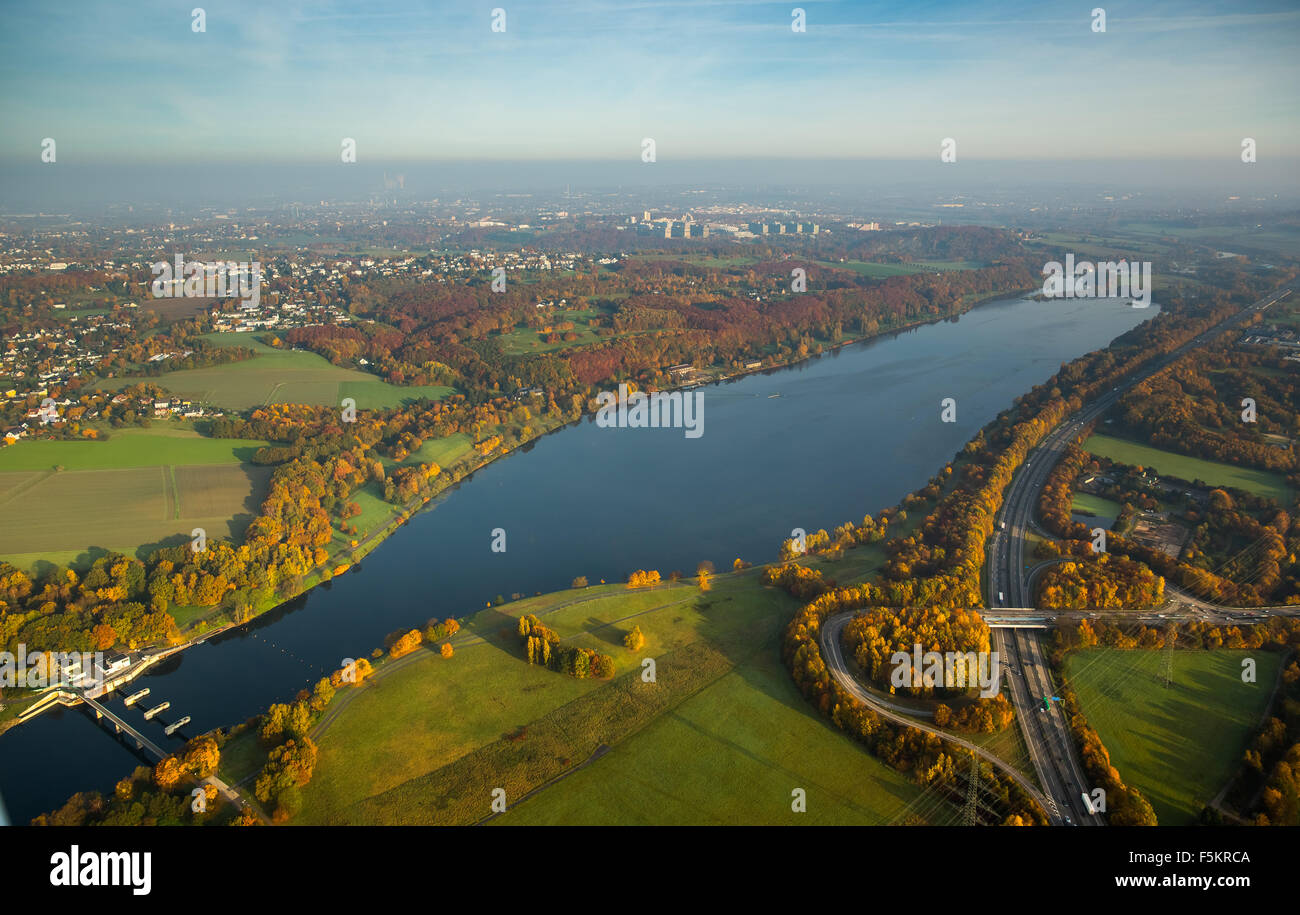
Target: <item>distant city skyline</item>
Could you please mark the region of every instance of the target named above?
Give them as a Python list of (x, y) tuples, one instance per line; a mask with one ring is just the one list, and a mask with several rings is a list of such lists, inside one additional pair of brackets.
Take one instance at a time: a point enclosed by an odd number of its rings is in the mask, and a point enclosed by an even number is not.
[[(206, 33), (191, 31), (191, 3), (8, 3), (3, 14), (0, 161), (38, 161), (44, 137), (56, 139), (58, 163), (339, 162), (342, 138), (355, 139), (358, 162), (406, 160), (640, 160), (643, 137), (655, 139), (657, 160), (752, 158), (872, 158), (938, 160), (941, 139), (955, 138), (958, 159), (1233, 159), (1244, 137), (1255, 138), (1260, 158), (1300, 156), (1300, 71), (1293, 51), (1300, 33), (1300, 9), (1283, 2), (1249, 2), (1228, 12), (1210, 2), (1105, 3), (941, 2), (913, 6), (808, 0), (774, 3), (584, 0), (530, 3), (227, 3), (205, 6)], [(1106, 8), (1106, 33), (1092, 31), (1092, 6)], [(791, 32), (791, 10), (806, 11), (807, 32)], [(496, 6), (507, 13), (504, 34), (490, 29)]]

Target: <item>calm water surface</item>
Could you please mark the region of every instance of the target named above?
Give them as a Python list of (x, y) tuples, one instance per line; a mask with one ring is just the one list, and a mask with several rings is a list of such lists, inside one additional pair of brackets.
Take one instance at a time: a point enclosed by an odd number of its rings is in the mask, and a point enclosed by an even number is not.
[[(726, 569), (736, 557), (768, 562), (796, 526), (813, 531), (879, 511), (925, 483), (979, 428), (1066, 361), (1103, 346), (1159, 309), (1134, 310), (1120, 299), (1045, 302), (1016, 299), (989, 303), (959, 318), (849, 347), (796, 366), (704, 388), (704, 435), (688, 440), (680, 429), (601, 429), (589, 420), (552, 434), (480, 471), (377, 548), (354, 571), (243, 627), (176, 656), (138, 680), (124, 694), (149, 686), (151, 700), (127, 711), (117, 696), (112, 707), (161, 745), (168, 746), (160, 722), (142, 722), (142, 709), (168, 699), (167, 722), (191, 715), (186, 736), (245, 720), (382, 642), (386, 633), (439, 616), (462, 616), (503, 595), (563, 589), (577, 576), (615, 581), (637, 568), (692, 571), (705, 558)], [(141, 761), (79, 709), (47, 714), (0, 737), (0, 790), (15, 823), (56, 807), (78, 790), (108, 790)], [(957, 400), (957, 422), (940, 423), (940, 402), (948, 396)], [(491, 552), (491, 530), (506, 530), (507, 552)]]

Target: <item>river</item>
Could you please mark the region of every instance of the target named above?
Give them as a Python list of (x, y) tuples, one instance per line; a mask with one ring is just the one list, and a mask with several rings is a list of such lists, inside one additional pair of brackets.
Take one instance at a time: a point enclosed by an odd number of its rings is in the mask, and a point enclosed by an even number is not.
[[(162, 746), (251, 717), (340, 666), (343, 657), (364, 655), (398, 627), (421, 626), (429, 617), (463, 616), (502, 596), (567, 588), (575, 576), (620, 581), (636, 567), (691, 573), (702, 559), (728, 570), (734, 558), (769, 562), (795, 527), (814, 531), (877, 512), (923, 484), (988, 421), (1065, 362), (1100, 347), (1158, 311), (1133, 309), (1122, 299), (1006, 300), (987, 303), (963, 316), (846, 347), (797, 365), (704, 388), (704, 435), (687, 439), (681, 429), (599, 428), (589, 419), (538, 440), (485, 468), (441, 497), (433, 510), (418, 514), (349, 573), (248, 624), (169, 659), (111, 699), (111, 706)], [(0, 791), (15, 824), (54, 808), (80, 789), (106, 791), (142, 761), (79, 709), (59, 709), (0, 735)], [(161, 723), (142, 721), (142, 709), (170, 700), (164, 720), (194, 719), (176, 738), (164, 738)], [(123, 710), (121, 696), (147, 686), (152, 695), (136, 709)], [(940, 422), (941, 400), (956, 399), (956, 422)], [(491, 551), (494, 528), (506, 530), (506, 552)]]

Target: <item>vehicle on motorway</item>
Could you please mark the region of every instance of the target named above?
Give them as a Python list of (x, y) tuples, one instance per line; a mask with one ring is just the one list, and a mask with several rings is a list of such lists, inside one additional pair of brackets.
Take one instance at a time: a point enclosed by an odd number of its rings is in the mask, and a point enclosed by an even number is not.
[(1005, 520), (1001, 521), (1000, 522), (1000, 527), (1001, 531), (1006, 529), (1006, 524)]
[(1005, 604), (1005, 597), (1004, 592), (1000, 591), (998, 593), (998, 601), (999, 605)]
[(1089, 795), (1085, 791), (1080, 795), (1086, 810), (1090, 815), (1095, 815), (1097, 812)]
[(1043, 697), (1041, 706), (1040, 711), (1048, 711), (1050, 706), (1050, 701), (1048, 697)]

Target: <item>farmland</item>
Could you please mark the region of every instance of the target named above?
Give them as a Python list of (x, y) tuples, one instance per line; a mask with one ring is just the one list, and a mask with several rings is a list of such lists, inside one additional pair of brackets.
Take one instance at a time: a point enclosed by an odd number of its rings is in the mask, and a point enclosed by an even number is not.
[(207, 339), (219, 345), (244, 345), (257, 353), (253, 359), (203, 368), (181, 370), (154, 377), (131, 376), (102, 380), (99, 385), (105, 390), (117, 390), (142, 381), (153, 381), (176, 395), (221, 408), (239, 410), (275, 403), (298, 403), (318, 405), (338, 405), (344, 397), (354, 398), (359, 409), (390, 407), (423, 397), (438, 399), (452, 390), (444, 386), (403, 387), (390, 384), (367, 372), (335, 366), (321, 356), (306, 351), (282, 350), (262, 344), (246, 333), (207, 334)]
[(158, 546), (188, 541), (195, 526), (203, 528), (209, 538), (238, 538), (259, 507), (270, 477), (270, 469), (244, 463), (263, 441), (206, 439), (190, 429), (144, 430), (117, 430), (109, 440), (97, 442), (49, 441), (19, 442), (0, 451), (0, 558), (31, 570), (50, 561), (84, 567), (106, 551), (142, 556)]

